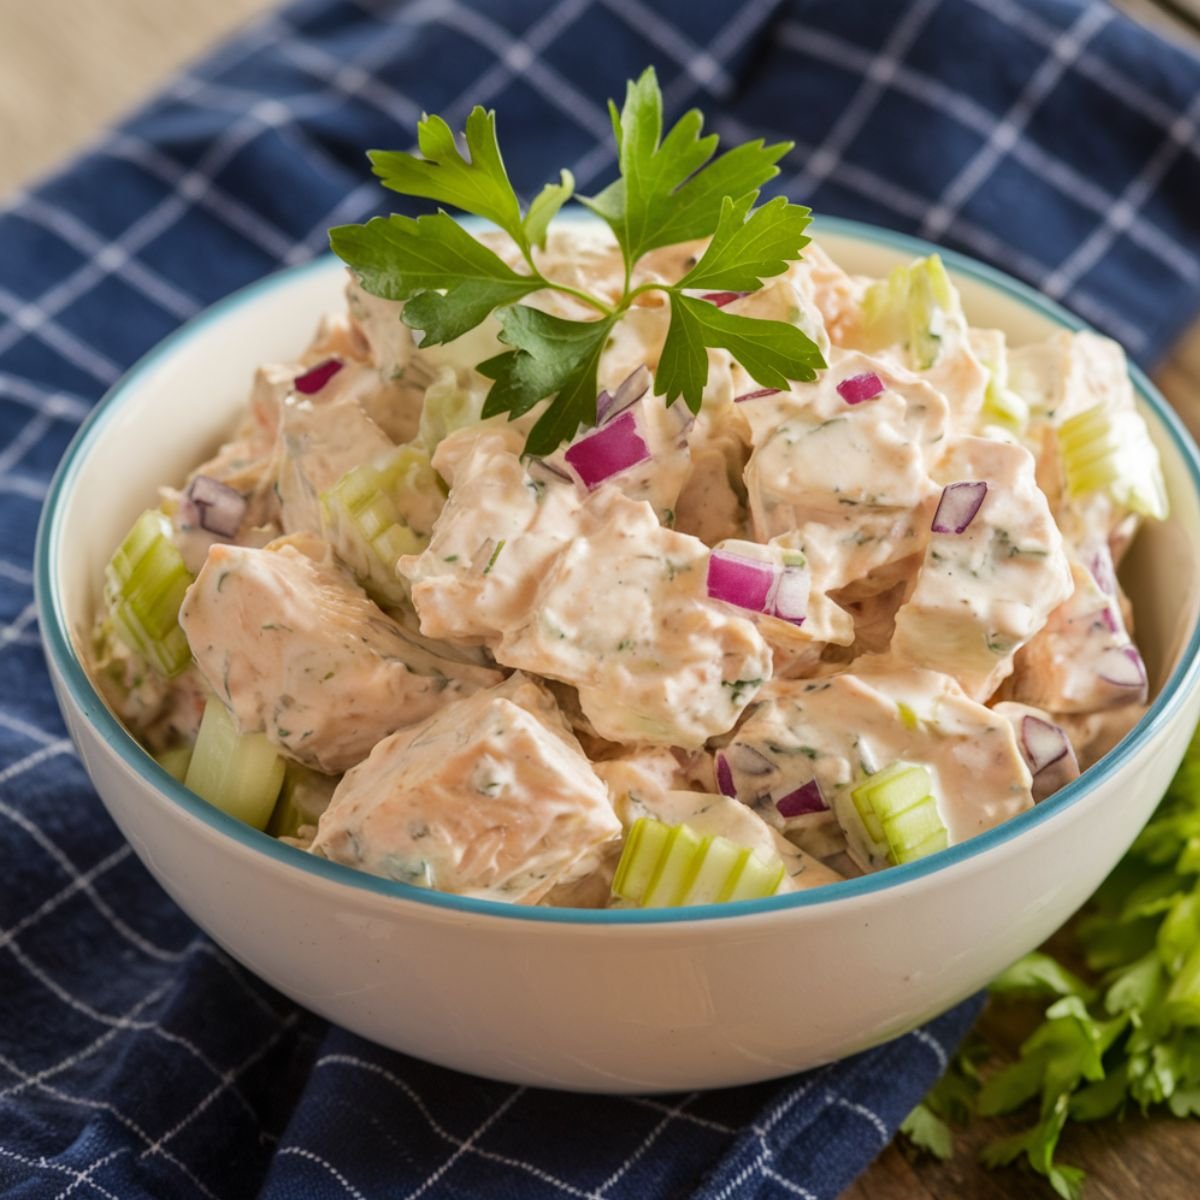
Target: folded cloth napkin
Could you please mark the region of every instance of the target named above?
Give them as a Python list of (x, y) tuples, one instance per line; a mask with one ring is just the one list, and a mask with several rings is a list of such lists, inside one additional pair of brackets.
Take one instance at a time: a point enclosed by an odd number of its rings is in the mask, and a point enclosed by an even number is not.
[(1200, 61), (1099, 4), (1070, 0), (659, 0), (435, 0), (398, 4), (320, 0), (293, 6), (241, 32), (61, 172), (0, 209), (0, 1155), (5, 1197), (405, 1197), (834, 1197), (883, 1146), (941, 1068), (978, 1008), (969, 1003), (890, 1045), (783, 1082), (672, 1098), (571, 1097), (477, 1080), (378, 1049), (301, 1011), (226, 959), (154, 885), (101, 809), (61, 727), (38, 645), (30, 572), (34, 526), (50, 473), (79, 420), (120, 372), (176, 325), (240, 284), (323, 251), (327, 226), (369, 216), (387, 200), (366, 171), (364, 148), (407, 146), (422, 109), (461, 121), (474, 103), (497, 107), (512, 176), (527, 189), (569, 164), (585, 194), (610, 178), (614, 159), (603, 101), (648, 63), (656, 63), (672, 115), (697, 103), (725, 136), (767, 135), (797, 142), (775, 187), (817, 209), (915, 231), (999, 264), (1062, 300), (1150, 362), (1195, 312), (1200, 294)]

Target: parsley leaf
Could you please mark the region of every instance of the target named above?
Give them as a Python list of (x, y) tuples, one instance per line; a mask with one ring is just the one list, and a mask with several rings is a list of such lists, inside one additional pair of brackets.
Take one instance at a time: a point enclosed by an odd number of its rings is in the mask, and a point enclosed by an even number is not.
[(675, 292), (671, 295), (671, 318), (656, 377), (656, 389), (669, 403), (681, 395), (693, 413), (698, 411), (708, 374), (706, 347), (726, 348), (760, 386), (787, 389), (791, 380), (812, 380), (825, 363), (817, 346), (800, 329), (781, 321), (757, 319), (731, 313), (706, 301)]
[[(402, 194), (453, 206), (489, 220), (512, 239), (525, 262), (516, 270), (465, 231), (444, 211), (414, 219), (397, 215), (331, 230), (331, 244), (369, 293), (404, 304), (401, 319), (430, 345), (453, 341), (494, 315), (501, 328), (500, 340), (512, 348), (477, 366), (492, 383), (484, 414), (522, 417), (543, 400), (551, 401), (527, 437), (526, 453), (546, 454), (595, 419), (598, 370), (610, 333), (645, 291), (665, 292), (672, 313), (654, 385), (669, 405), (681, 396), (697, 412), (708, 378), (708, 349), (727, 349), (762, 386), (786, 388), (791, 380), (811, 380), (825, 364), (816, 345), (794, 325), (728, 313), (684, 294), (684, 289), (755, 291), (768, 278), (782, 274), (807, 243), (808, 210), (779, 198), (755, 209), (761, 185), (778, 174), (777, 162), (791, 146), (752, 141), (717, 156), (718, 137), (704, 132), (702, 114), (690, 110), (663, 136), (663, 98), (652, 67), (628, 85), (624, 107), (610, 106), (621, 177), (584, 203), (610, 224), (624, 259), (625, 277), (620, 294), (599, 296), (542, 272), (535, 251), (544, 247), (551, 222), (574, 193), (574, 180), (567, 170), (540, 191), (524, 211), (502, 160), (494, 113), (477, 106), (468, 116), (461, 149), (445, 119), (427, 114), (418, 125), (418, 152), (371, 151), (372, 166), (386, 187)], [(654, 248), (710, 237), (709, 246), (681, 281), (664, 281), (656, 274), (635, 286), (633, 272), (640, 258)], [(534, 292), (565, 295), (597, 314), (585, 320), (569, 320), (519, 303)]]
[(561, 182), (557, 184), (547, 184), (535, 199), (530, 204), (523, 223), (525, 234), (530, 244), (539, 247), (544, 246), (550, 222), (574, 193), (574, 180), (572, 174), (564, 169), (561, 173)]
[(476, 105), (466, 119), (465, 140), (470, 159), (460, 153), (451, 129), (441, 117), (426, 115), (418, 125), (418, 145), (422, 158), (400, 151), (370, 151), (369, 156), (375, 172), (385, 187), (402, 194), (429, 199), (484, 217), (509, 234), (518, 245), (527, 245), (521, 217), (520, 205), (505, 168), (496, 137), (495, 114)]
[(941, 1161), (951, 1158), (953, 1147), (952, 1133), (949, 1126), (926, 1105), (921, 1102), (910, 1112), (901, 1123), (899, 1129), (917, 1148), (925, 1151)]
[(366, 224), (336, 227), (329, 233), (334, 251), (355, 271), (367, 292), (387, 299), (408, 302), (400, 315), (407, 325), (423, 331), (425, 344), (447, 343), (481, 323), (496, 308), (514, 303), (543, 285), (538, 277), (518, 274), (444, 212), (414, 219), (398, 215), (373, 219)]
[(600, 355), (616, 318), (609, 317), (590, 322), (570, 321), (521, 304), (501, 311), (501, 341), (515, 348), (478, 365), (479, 373), (495, 381), (481, 413), (485, 418), (507, 412), (519, 417), (543, 399), (555, 394), (556, 400), (534, 427), (525, 446), (528, 454), (550, 453), (564, 437), (570, 438), (584, 420), (595, 421), (596, 375)]
[(812, 240), (803, 234), (810, 222), (810, 210), (777, 197), (751, 213), (757, 193), (752, 193), (736, 201), (727, 196), (723, 201), (716, 230), (700, 261), (678, 282), (680, 288), (739, 291), (751, 291), (759, 288), (761, 280), (782, 274), (790, 261), (798, 260), (801, 250)]
[(629, 82), (624, 106), (619, 113), (613, 101), (608, 104), (617, 144), (621, 178), (584, 203), (609, 223), (623, 251), (627, 267), (651, 249), (711, 235), (726, 199), (744, 200), (779, 172), (776, 164), (792, 147), (791, 142), (765, 146), (761, 139), (737, 147), (710, 164), (719, 142), (715, 134), (700, 137), (704, 118), (698, 110), (689, 110), (663, 138), (662, 97), (653, 68), (647, 68), (636, 82)]

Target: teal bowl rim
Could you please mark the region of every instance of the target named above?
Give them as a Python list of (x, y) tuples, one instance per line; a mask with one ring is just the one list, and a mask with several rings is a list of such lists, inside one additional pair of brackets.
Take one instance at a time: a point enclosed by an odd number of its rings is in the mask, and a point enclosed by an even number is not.
[[(45, 647), (71, 698), (125, 765), (191, 816), (254, 851), (327, 881), (403, 901), (463, 914), (557, 924), (624, 926), (739, 919), (834, 904), (904, 887), (976, 857), (1029, 832), (1075, 805), (1096, 785), (1116, 774), (1168, 721), (1200, 676), (1200, 619), (1192, 631), (1180, 662), (1138, 724), (1106, 757), (1048, 799), (987, 832), (916, 862), (806, 891), (752, 901), (674, 909), (583, 909), (528, 907), (438, 892), (379, 877), (307, 854), (248, 826), (209, 804), (179, 784), (146, 753), (102, 701), (75, 652), (52, 582), (60, 535), (61, 501), (72, 485), (86, 454), (132, 384), (196, 333), (307, 273), (328, 269), (330, 255), (268, 276), (215, 303), (150, 350), (112, 387), (77, 431), (54, 475), (39, 522), (35, 553), (35, 586), (38, 617)], [(1088, 328), (1086, 323), (1026, 285), (985, 264), (914, 237), (843, 218), (820, 217), (815, 230), (873, 243), (916, 256), (937, 252), (952, 270), (987, 284), (1071, 331)], [(1130, 363), (1132, 382), (1186, 462), (1194, 490), (1200, 495), (1200, 452), (1174, 412), (1139, 368)]]

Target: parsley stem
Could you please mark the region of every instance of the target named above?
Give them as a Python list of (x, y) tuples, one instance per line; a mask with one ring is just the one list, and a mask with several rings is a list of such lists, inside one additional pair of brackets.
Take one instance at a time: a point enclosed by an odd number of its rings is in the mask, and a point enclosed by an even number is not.
[(639, 285), (627, 293), (625, 304), (626, 308), (639, 295), (656, 290), (671, 294), (679, 290), (677, 286), (651, 281)]
[(589, 293), (544, 277), (539, 276), (546, 287), (571, 296), (575, 298), (606, 316), (612, 316), (615, 310), (605, 303)]

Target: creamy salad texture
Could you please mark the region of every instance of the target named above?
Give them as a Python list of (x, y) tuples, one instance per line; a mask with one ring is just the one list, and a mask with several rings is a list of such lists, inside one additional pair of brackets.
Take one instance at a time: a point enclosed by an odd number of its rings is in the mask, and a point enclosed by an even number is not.
[[(417, 886), (514, 903), (597, 907), (721, 898), (697, 856), (687, 886), (639, 873), (637, 846), (664, 831), (763, 871), (761, 892), (812, 888), (957, 845), (1039, 803), (1110, 749), (1143, 714), (1148, 682), (1116, 569), (1142, 518), (1167, 515), (1158, 467), (1118, 346), (1092, 333), (1057, 332), (1042, 343), (1010, 347), (1000, 331), (971, 328), (938, 258), (919, 260), (878, 281), (847, 275), (816, 245), (755, 293), (696, 293), (705, 304), (798, 326), (819, 346), (828, 367), (784, 390), (760, 386), (728, 350), (712, 349), (699, 413), (657, 395), (653, 383), (670, 322), (661, 294), (647, 290), (613, 330), (599, 359), (597, 421), (542, 458), (524, 454), (525, 438), (544, 405), (516, 418), (480, 416), (490, 383), (475, 367), (505, 349), (492, 318), (449, 344), (422, 347), (395, 303), (370, 294), (350, 275), (347, 311), (327, 317), (295, 363), (263, 365), (232, 436), (142, 518), (114, 558), (90, 659), (108, 701), (150, 752), (202, 794), (214, 769), (232, 796), (267, 789), (240, 814), (314, 855)], [(598, 226), (564, 226), (535, 255), (542, 274), (601, 296), (621, 290), (621, 252)], [(657, 249), (637, 262), (638, 279), (679, 280), (704, 250), (700, 242)], [(564, 292), (536, 292), (523, 303), (579, 321), (588, 311)], [(482, 240), (513, 265), (517, 249), (499, 233)], [(215, 767), (206, 748), (202, 724), (226, 739)]]

